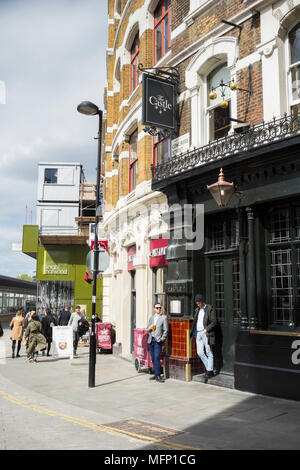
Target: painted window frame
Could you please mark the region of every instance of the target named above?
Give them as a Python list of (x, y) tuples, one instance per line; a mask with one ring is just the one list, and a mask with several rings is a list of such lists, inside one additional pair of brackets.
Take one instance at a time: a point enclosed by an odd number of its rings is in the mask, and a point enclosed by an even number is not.
[[(154, 65), (161, 60), (171, 48), (171, 0), (160, 0), (154, 12)], [(157, 54), (157, 33), (161, 26), (161, 43), (160, 41), (161, 49), (161, 55), (158, 59)], [(166, 21), (167, 23), (167, 38), (166, 35)], [(159, 15), (158, 13), (161, 8), (161, 14)]]
[[(158, 164), (162, 164), (169, 160), (172, 156), (172, 144), (171, 137), (169, 136), (170, 137), (161, 135), (163, 134), (158, 134), (158, 136), (153, 137), (153, 165), (155, 168)], [(168, 156), (167, 159), (164, 158), (163, 162), (157, 163), (157, 160), (158, 150), (160, 146), (166, 144), (167, 142), (168, 148), (167, 152)]]
[(132, 94), (137, 87), (138, 86), (139, 76), (139, 72), (138, 68), (139, 62), (139, 33), (137, 33), (134, 38), (130, 51), (130, 93)]
[[(210, 118), (212, 112), (219, 107), (220, 101), (210, 104), (209, 96), (208, 96), (211, 90), (209, 88), (209, 78), (213, 73), (217, 73), (223, 68), (227, 67), (230, 77), (230, 71), (227, 64), (228, 63), (224, 63), (216, 67), (216, 66), (207, 73), (206, 78), (206, 108), (205, 112), (206, 118), (206, 126), (207, 130), (206, 132), (207, 138), (207, 142), (212, 142), (225, 136), (219, 137), (214, 136), (212, 139), (211, 134), (212, 132)], [(225, 92), (226, 92), (225, 99), (229, 102), (228, 108), (224, 108), (228, 110), (228, 117), (230, 118), (232, 117), (232, 113), (231, 96), (226, 87)], [(232, 122), (229, 118), (229, 125), (225, 126), (228, 127), (228, 131), (227, 135), (231, 132), (232, 128)], [(219, 87), (216, 91), (219, 96), (220, 94), (220, 90)], [(215, 133), (215, 129), (213, 132)]]
[[(137, 186), (138, 174), (138, 130), (136, 130), (130, 135), (129, 144), (129, 192), (133, 191), (136, 187)], [(133, 148), (135, 151), (135, 153), (133, 152)], [(135, 158), (134, 157), (135, 154)]]
[[(293, 30), (298, 29), (300, 30), (300, 22), (297, 22), (289, 31), (287, 35), (287, 50), (288, 62), (287, 66), (288, 82), (288, 90), (289, 102), (290, 106), (294, 106), (300, 104), (300, 60), (292, 63), (292, 59), (291, 55), (292, 55), (291, 41), (290, 36)], [(295, 69), (298, 76), (298, 86), (295, 90), (298, 95), (298, 98), (294, 98), (293, 93), (293, 72)], [(300, 44), (298, 53), (300, 58)]]

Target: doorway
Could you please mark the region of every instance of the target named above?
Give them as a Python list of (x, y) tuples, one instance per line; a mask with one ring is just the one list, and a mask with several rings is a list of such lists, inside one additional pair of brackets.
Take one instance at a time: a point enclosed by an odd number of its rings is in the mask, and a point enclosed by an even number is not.
[(215, 352), (215, 368), (224, 372), (232, 374), (234, 369), (235, 349), (236, 338), (239, 326), (240, 308), (240, 283), (239, 258), (229, 255), (226, 257), (219, 257), (209, 260), (210, 270), (209, 297), (217, 315), (216, 339)]
[(134, 270), (130, 271), (131, 279), (131, 314), (130, 319), (131, 317), (130, 334), (130, 352), (134, 354), (134, 330), (136, 327), (136, 288), (135, 281), (136, 283), (135, 276), (136, 272), (137, 271)]
[(206, 296), (209, 303), (211, 303), (215, 310), (217, 318), (217, 325), (215, 329), (216, 337), (216, 344), (214, 348), (215, 365), (215, 369), (226, 373), (233, 374), (234, 369), (235, 351), (235, 344), (239, 326), (239, 320), (241, 315), (240, 276), (239, 245), (239, 224), (237, 218), (226, 217), (226, 219), (211, 222), (207, 224), (207, 233), (205, 259), (206, 283)]

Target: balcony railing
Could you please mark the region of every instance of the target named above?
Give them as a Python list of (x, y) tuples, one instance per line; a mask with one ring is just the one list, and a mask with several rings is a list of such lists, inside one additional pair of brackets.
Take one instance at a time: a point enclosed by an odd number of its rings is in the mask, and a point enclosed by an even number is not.
[(165, 163), (155, 166), (152, 165), (152, 182), (159, 182), (169, 178), (194, 169), (195, 168), (230, 157), (246, 153), (268, 144), (277, 142), (294, 136), (300, 133), (300, 115), (297, 111), (291, 115), (285, 114), (283, 118), (276, 119), (253, 126), (249, 127), (247, 131), (243, 131), (243, 133), (235, 133), (218, 140), (211, 142), (207, 145), (184, 153), (170, 159)]

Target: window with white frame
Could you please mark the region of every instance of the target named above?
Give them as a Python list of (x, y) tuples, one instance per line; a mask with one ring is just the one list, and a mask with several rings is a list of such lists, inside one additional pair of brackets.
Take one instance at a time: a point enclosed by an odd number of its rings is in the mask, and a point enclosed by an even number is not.
[[(209, 142), (226, 136), (230, 130), (231, 124), (230, 120), (231, 112), (230, 89), (224, 86), (223, 91), (224, 95), (222, 95), (222, 87), (219, 87), (220, 83), (229, 84), (230, 80), (230, 72), (227, 66), (224, 64), (214, 69), (207, 77), (207, 116), (208, 122)], [(215, 99), (210, 99), (209, 94), (212, 89), (217, 95)], [(222, 102), (229, 104), (225, 107), (221, 107)]]
[(289, 69), (290, 75), (291, 97), (291, 104), (296, 104), (300, 102), (300, 22), (289, 32), (288, 38), (289, 42), (290, 58), (290, 62)]

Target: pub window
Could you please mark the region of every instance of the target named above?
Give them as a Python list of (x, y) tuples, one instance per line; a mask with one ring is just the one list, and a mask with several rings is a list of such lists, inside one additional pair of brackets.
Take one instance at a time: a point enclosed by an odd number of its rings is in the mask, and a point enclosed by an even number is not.
[(138, 75), (139, 55), (139, 34), (136, 34), (136, 35), (133, 42), (130, 53), (131, 54), (130, 71), (130, 93), (132, 93), (136, 88), (138, 84), (138, 79), (139, 73)]
[(44, 183), (49, 184), (57, 184), (57, 169), (47, 169), (46, 167), (44, 177)]
[(171, 46), (171, 0), (160, 0), (156, 9), (154, 13), (154, 39), (155, 43), (154, 47), (155, 57), (155, 64), (170, 50)]
[(171, 138), (169, 137), (164, 137), (160, 132), (158, 135), (154, 137), (154, 152), (153, 150), (154, 158), (154, 166), (156, 166), (164, 163), (168, 161), (171, 156)]
[(288, 36), (289, 48), (289, 71), (290, 77), (291, 99), (291, 104), (295, 104), (300, 102), (300, 23), (298, 23), (290, 32)]
[(129, 192), (133, 191), (136, 187), (137, 186), (138, 174), (138, 159), (137, 146), (138, 132), (136, 131), (130, 136), (129, 147)]
[[(231, 114), (231, 105), (229, 88), (225, 86), (225, 96), (222, 97), (219, 85), (222, 79), (227, 85), (230, 81), (230, 72), (226, 65), (222, 65), (214, 70), (208, 75), (207, 80), (208, 97), (207, 108), (207, 113), (209, 137), (209, 142), (226, 136), (230, 130), (231, 124), (230, 118)], [(209, 98), (209, 92), (216, 87), (217, 98), (213, 100)], [(222, 101), (228, 101), (228, 108), (223, 108), (219, 106)]]
[(272, 210), (270, 214), (268, 244), (268, 254), (271, 283), (270, 288), (271, 294), (272, 324), (287, 326), (294, 323), (298, 314), (300, 295), (299, 280), (300, 282), (300, 221), (300, 206), (292, 206), (290, 207), (278, 207)]
[(158, 267), (158, 268), (154, 270), (154, 290), (153, 292), (154, 302), (160, 302), (163, 308), (163, 313), (167, 313), (166, 292), (167, 269), (167, 265), (163, 267)]
[(220, 251), (224, 250), (237, 248), (239, 244), (239, 224), (238, 219), (234, 218), (229, 218), (214, 221), (209, 224), (209, 229), (207, 232), (207, 251)]

